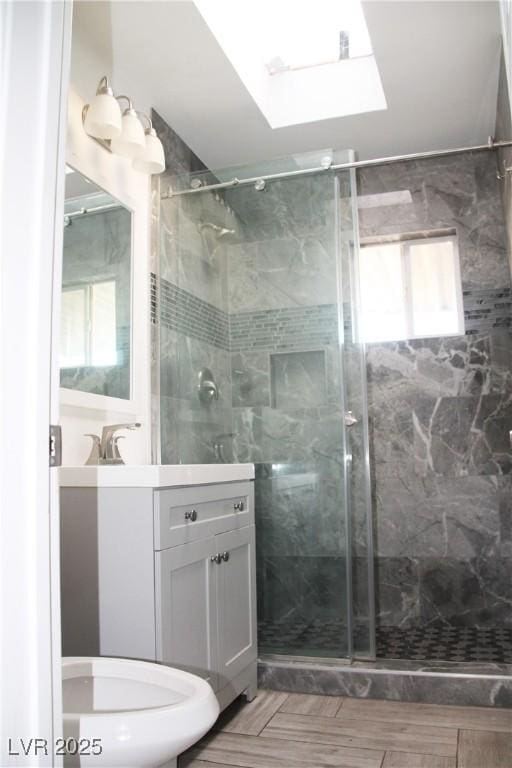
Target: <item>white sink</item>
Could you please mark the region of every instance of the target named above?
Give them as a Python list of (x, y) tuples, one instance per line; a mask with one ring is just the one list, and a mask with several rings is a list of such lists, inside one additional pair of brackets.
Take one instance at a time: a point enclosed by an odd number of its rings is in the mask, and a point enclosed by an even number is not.
[(63, 467), (59, 468), (59, 482), (61, 487), (168, 487), (189, 486), (225, 482), (233, 482), (254, 479), (254, 464), (193, 464), (189, 465), (101, 465), (95, 466)]

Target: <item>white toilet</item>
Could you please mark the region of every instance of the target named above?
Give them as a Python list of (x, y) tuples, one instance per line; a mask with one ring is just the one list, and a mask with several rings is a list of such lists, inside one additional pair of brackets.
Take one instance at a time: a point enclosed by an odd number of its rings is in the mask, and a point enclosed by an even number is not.
[[(62, 659), (64, 731), (68, 754), (65, 759), (65, 766), (141, 768), (176, 765), (176, 757), (197, 741), (211, 728), (219, 714), (219, 704), (209, 684), (197, 676), (170, 667), (142, 661), (109, 658), (69, 657)], [(78, 751), (83, 754), (70, 755), (75, 749), (74, 738), (78, 740)]]

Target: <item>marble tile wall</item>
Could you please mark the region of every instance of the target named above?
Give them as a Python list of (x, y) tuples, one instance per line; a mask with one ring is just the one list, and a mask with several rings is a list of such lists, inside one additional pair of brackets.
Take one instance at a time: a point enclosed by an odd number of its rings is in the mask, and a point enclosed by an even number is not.
[[(232, 460), (231, 377), (227, 308), (227, 279), (223, 237), (235, 234), (236, 218), (218, 195), (204, 194), (181, 198), (169, 198), (166, 192), (178, 174), (186, 175), (206, 170), (205, 166), (172, 129), (153, 111), (153, 123), (164, 145), (167, 170), (160, 178), (161, 200), (158, 223), (158, 273), (152, 276), (151, 295), (156, 374), (152, 377), (159, 418), (160, 462), (165, 463), (213, 463)], [(204, 368), (210, 368), (218, 388), (218, 398), (209, 403), (202, 402), (198, 396), (199, 373)]]
[(512, 462), (508, 432), (512, 425), (512, 336), (510, 332), (510, 279), (504, 218), (496, 172), (496, 155), (484, 152), (437, 160), (403, 163), (359, 172), (359, 195), (367, 195), (409, 189), (412, 200), (410, 204), (360, 210), (361, 235), (375, 236), (454, 226), (458, 237), (464, 298), (466, 336), (371, 344), (367, 348), (367, 374), (373, 479), (377, 609), (378, 620), (382, 625), (447, 624), (489, 626), (512, 625), (509, 493)]

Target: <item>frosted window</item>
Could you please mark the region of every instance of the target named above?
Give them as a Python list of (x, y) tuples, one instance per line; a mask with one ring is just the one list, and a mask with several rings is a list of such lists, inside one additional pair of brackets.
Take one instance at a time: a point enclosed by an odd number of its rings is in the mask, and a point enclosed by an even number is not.
[(367, 245), (362, 247), (360, 261), (362, 319), (361, 328), (363, 341), (385, 341), (464, 334), (464, 327), (461, 285), (456, 238), (452, 236)]

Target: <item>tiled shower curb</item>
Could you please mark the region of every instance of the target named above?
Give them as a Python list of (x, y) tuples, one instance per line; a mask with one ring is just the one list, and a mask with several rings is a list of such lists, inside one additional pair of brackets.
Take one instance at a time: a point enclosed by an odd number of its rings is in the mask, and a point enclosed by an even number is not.
[(369, 664), (346, 665), (270, 660), (263, 658), (258, 663), (259, 686), (266, 689), (302, 693), (331, 695), (450, 705), (512, 708), (512, 675), (494, 673), (447, 672), (374, 668)]

